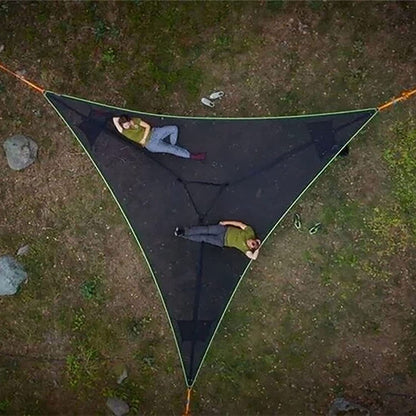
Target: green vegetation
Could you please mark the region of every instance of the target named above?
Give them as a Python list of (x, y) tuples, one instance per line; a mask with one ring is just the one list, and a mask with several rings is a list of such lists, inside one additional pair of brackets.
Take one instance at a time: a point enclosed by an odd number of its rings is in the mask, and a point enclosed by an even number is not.
[(98, 368), (98, 353), (92, 348), (80, 347), (74, 355), (68, 355), (66, 359), (66, 369), (69, 383), (72, 388), (79, 387), (79, 391), (88, 391), (93, 385), (97, 378)]
[(6, 399), (1, 401), (0, 402), (0, 414), (7, 414), (7, 411), (10, 406), (10, 401)]
[[(394, 130), (395, 136), (391, 147), (386, 150), (384, 156), (393, 176), (393, 192), (398, 204), (397, 209), (403, 223), (403, 226), (407, 226), (410, 232), (415, 236), (416, 234), (416, 219), (414, 213), (416, 209), (416, 160), (415, 156), (416, 152), (416, 126), (411, 122), (398, 124)], [(392, 225), (396, 227), (400, 225), (400, 218), (395, 218)]]
[(85, 281), (82, 285), (81, 288), (81, 292), (84, 298), (88, 300), (96, 300), (100, 299), (99, 289), (100, 283), (99, 279), (97, 278), (93, 278), (95, 279)]
[[(325, 414), (334, 397), (344, 394), (381, 414), (411, 414), (405, 398), (374, 396), (369, 391), (410, 392), (414, 387), (416, 328), (413, 304), (416, 236), (416, 150), (415, 99), (378, 116), (352, 143), (350, 157), (336, 161), (311, 187), (294, 209), (303, 215), (304, 232), (295, 230), (288, 215), (263, 248), (263, 253), (243, 281), (212, 345), (195, 387), (191, 408), (195, 414)], [(170, 2), (136, 1), (113, 4), (105, 2), (58, 3), (54, 2), (0, 3), (2, 61), (18, 70), (25, 69), (27, 77), (54, 91), (150, 112), (196, 115), (213, 115), (198, 99), (217, 87), (227, 93), (214, 113), (225, 116), (303, 114), (373, 107), (410, 86), (416, 60), (415, 42), (416, 5), (410, 2), (388, 3), (360, 2)], [(0, 75), (0, 131), (3, 138), (16, 133), (30, 134), (40, 145), (39, 161), (25, 172), (10, 172), (4, 163), (0, 180), (0, 254), (13, 254), (26, 243), (31, 250), (20, 258), (30, 277), (17, 296), (0, 300), (0, 414), (102, 414), (107, 397), (120, 397), (129, 403), (132, 414), (178, 414), (183, 410), (184, 384), (176, 350), (156, 289), (115, 202), (75, 140), (47, 104), (9, 77)], [(119, 386), (111, 368), (119, 362), (128, 367), (128, 378)], [(323, 229), (312, 237), (306, 227), (320, 221)]]
[(128, 326), (128, 331), (131, 336), (135, 337), (139, 337), (144, 335), (144, 334), (148, 329), (153, 319), (149, 316), (145, 316), (140, 319), (129, 319)]
[(75, 314), (74, 316), (72, 329), (74, 330), (72, 331), (80, 331), (84, 326), (86, 321), (86, 317), (85, 313), (81, 307)]
[(102, 60), (103, 64), (107, 65), (110, 64), (114, 64), (116, 61), (116, 55), (114, 50), (112, 49), (114, 48), (109, 48), (105, 50), (102, 55)]

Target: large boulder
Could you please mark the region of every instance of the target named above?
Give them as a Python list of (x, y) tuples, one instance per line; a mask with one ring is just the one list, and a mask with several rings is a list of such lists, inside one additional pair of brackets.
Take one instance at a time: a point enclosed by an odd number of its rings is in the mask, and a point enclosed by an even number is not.
[(27, 167), (32, 164), (35, 160), (37, 155), (38, 145), (31, 139), (25, 136), (21, 135), (15, 135), (5, 140), (3, 147), (5, 151), (7, 160), (9, 165), (11, 169), (16, 170), (21, 170)]
[(27, 279), (27, 274), (21, 264), (11, 256), (5, 255), (0, 257), (0, 295), (14, 295), (17, 291), (21, 283)]

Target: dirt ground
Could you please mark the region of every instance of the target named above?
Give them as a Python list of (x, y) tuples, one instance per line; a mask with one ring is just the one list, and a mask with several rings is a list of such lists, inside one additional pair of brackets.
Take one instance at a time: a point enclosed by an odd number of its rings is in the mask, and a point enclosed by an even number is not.
[[(193, 415), (325, 415), (335, 397), (343, 397), (366, 408), (374, 415), (416, 415), (416, 302), (415, 298), (416, 232), (410, 208), (416, 206), (400, 197), (415, 186), (415, 148), (409, 138), (415, 129), (416, 98), (381, 114), (353, 141), (349, 157), (336, 162), (322, 175), (294, 208), (308, 224), (320, 220), (324, 229), (314, 237), (293, 229), (291, 213), (276, 229), (238, 291), (202, 367), (192, 399)], [(25, 70), (26, 77), (53, 91), (122, 107), (167, 114), (209, 116), (262, 116), (319, 113), (374, 107), (416, 84), (416, 5), (412, 2), (102, 2), (4, 2), (0, 2), (0, 62), (15, 70)], [(169, 324), (147, 266), (120, 212), (92, 164), (43, 97), (2, 72), (0, 76), (0, 141), (16, 133), (34, 138), (40, 147), (37, 162), (22, 172), (11, 171), (4, 156), (0, 157), (0, 254), (15, 254), (20, 246), (30, 244), (29, 254), (21, 257), (30, 278), (16, 297), (0, 297), (0, 415), (87, 415), (106, 414), (105, 400), (114, 395), (129, 402), (132, 414), (149, 415), (179, 414), (183, 409), (185, 386)], [(199, 98), (218, 88), (227, 94), (214, 110), (201, 106)], [(127, 365), (129, 376), (121, 386), (116, 383), (118, 365)]]

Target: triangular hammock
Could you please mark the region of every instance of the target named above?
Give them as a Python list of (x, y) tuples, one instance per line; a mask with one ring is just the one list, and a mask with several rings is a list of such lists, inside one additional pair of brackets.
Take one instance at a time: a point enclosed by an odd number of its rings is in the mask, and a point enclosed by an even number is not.
[[(251, 261), (240, 252), (176, 238), (173, 233), (177, 225), (213, 224), (221, 220), (240, 220), (253, 226), (263, 243), (288, 211), (321, 173), (379, 111), (416, 93), (416, 89), (405, 93), (381, 107), (333, 113), (302, 116), (255, 118), (206, 118), (159, 115), (122, 109), (44, 90), (18, 75), (11, 73), (44, 95), (76, 137), (101, 175), (119, 206), (141, 249), (159, 291), (174, 334), (188, 390), (187, 412), (189, 408), (190, 392), (212, 340), (238, 286)], [(111, 118), (123, 114), (140, 117), (153, 126), (178, 125), (180, 144), (191, 151), (207, 151), (207, 160), (203, 162), (183, 159), (164, 154), (152, 154), (121, 136), (112, 125)], [(1, 69), (12, 72), (0, 64)]]

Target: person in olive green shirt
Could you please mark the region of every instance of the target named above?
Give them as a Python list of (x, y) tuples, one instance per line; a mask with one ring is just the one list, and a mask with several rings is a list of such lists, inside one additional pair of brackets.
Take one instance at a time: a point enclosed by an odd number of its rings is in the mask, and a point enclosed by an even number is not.
[[(132, 118), (127, 115), (122, 115), (118, 117), (113, 117), (113, 123), (119, 133), (120, 133), (130, 140), (144, 147), (151, 152), (160, 153), (167, 153), (184, 158), (189, 158), (197, 160), (204, 160), (207, 153), (191, 153), (187, 150), (177, 145), (178, 131), (178, 127), (174, 125), (158, 127), (152, 127), (147, 123), (139, 118)], [(169, 137), (168, 141), (164, 140)]]
[(181, 227), (177, 227), (174, 232), (175, 236), (198, 242), (203, 242), (222, 247), (231, 247), (239, 250), (252, 260), (256, 260), (258, 255), (261, 244), (261, 240), (257, 238), (253, 228), (239, 221), (221, 221), (216, 225), (195, 226), (183, 228)]

